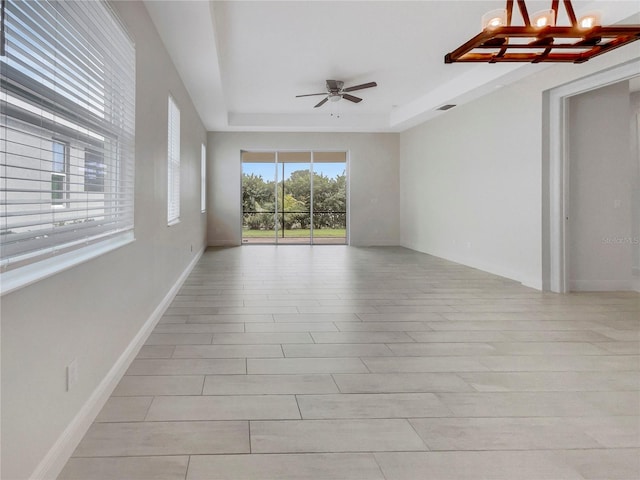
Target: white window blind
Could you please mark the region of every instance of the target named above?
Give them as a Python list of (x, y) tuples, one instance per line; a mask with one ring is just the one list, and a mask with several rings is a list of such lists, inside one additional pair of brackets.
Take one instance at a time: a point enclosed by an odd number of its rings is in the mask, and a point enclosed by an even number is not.
[(168, 224), (171, 225), (177, 223), (180, 217), (180, 112), (177, 105), (170, 95), (168, 105), (168, 206), (167, 210), (168, 214)]
[(0, 58), (0, 248), (0, 263), (3, 273), (117, 237), (133, 230), (134, 221), (135, 59), (134, 45), (107, 2), (33, 1), (4, 1), (3, 47)]
[(201, 149), (201, 211), (203, 214), (206, 210), (206, 148), (205, 144), (202, 144)]

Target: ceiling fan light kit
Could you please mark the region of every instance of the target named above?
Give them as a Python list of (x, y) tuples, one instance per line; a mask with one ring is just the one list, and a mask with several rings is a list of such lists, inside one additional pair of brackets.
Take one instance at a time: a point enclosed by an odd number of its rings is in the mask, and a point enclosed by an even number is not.
[(315, 108), (322, 107), (327, 101), (336, 102), (344, 98), (344, 99), (358, 104), (363, 99), (349, 94), (348, 92), (350, 92), (378, 86), (376, 82), (370, 82), (350, 87), (344, 88), (344, 82), (336, 80), (326, 80), (326, 86), (327, 92), (301, 95), (297, 95), (296, 98), (311, 96), (317, 96), (322, 95), (327, 96), (313, 107)]
[(583, 63), (594, 57), (640, 39), (640, 25), (602, 26), (598, 14), (591, 13), (577, 18), (570, 0), (562, 0), (571, 26), (560, 26), (556, 25), (560, 0), (552, 0), (550, 9), (537, 12), (530, 16), (524, 0), (516, 0), (524, 25), (520, 26), (512, 25), (514, 0), (507, 0), (505, 9), (492, 10), (482, 17), (482, 31), (455, 50), (445, 55), (445, 63), (469, 62), (484, 63), (515, 62), (538, 63), (544, 62)]

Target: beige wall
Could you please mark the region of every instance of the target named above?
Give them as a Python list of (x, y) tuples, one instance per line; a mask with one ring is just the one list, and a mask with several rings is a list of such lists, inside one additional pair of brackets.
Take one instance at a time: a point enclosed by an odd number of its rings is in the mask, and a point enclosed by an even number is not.
[(631, 199), (632, 211), (632, 243), (635, 245), (633, 251), (633, 279), (634, 289), (640, 292), (640, 91), (634, 91), (631, 95), (631, 118), (630, 125), (631, 147), (631, 157), (633, 165), (635, 184), (636, 188), (633, 192)]
[(548, 121), (544, 108), (544, 91), (636, 58), (639, 48), (632, 44), (580, 65), (528, 66), (535, 73), (523, 79), (467, 104), (459, 106), (432, 120), (402, 133), (400, 145), (401, 225), (401, 245), (514, 279), (534, 288), (542, 288), (545, 236), (544, 220), (549, 204), (544, 190)]
[(349, 151), (349, 166), (350, 244), (356, 246), (397, 245), (399, 241), (399, 207), (398, 134), (292, 133), (249, 133), (209, 132), (208, 139), (208, 230), (209, 245), (241, 245), (241, 150), (334, 150)]
[[(2, 479), (26, 479), (31, 475), (91, 396), (192, 260), (205, 245), (205, 215), (200, 213), (200, 166), (201, 144), (206, 141), (206, 132), (141, 2), (114, 2), (114, 6), (135, 41), (137, 54), (135, 242), (129, 245), (2, 297)], [(181, 223), (171, 227), (166, 226), (167, 176), (167, 96), (171, 93), (181, 109), (182, 208)], [(66, 367), (74, 358), (79, 360), (79, 380), (73, 390), (66, 392)]]

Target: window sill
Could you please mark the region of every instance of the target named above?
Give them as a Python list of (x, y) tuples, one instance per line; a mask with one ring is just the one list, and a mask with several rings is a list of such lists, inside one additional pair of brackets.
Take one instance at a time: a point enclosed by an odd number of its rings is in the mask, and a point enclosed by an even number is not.
[(0, 296), (2, 296), (35, 283), (39, 281), (76, 266), (102, 255), (122, 247), (135, 241), (133, 230), (122, 234), (114, 238), (78, 249), (28, 265), (23, 266), (0, 274)]
[(180, 218), (179, 218), (169, 221), (167, 226), (171, 227), (172, 226), (176, 225), (180, 223)]

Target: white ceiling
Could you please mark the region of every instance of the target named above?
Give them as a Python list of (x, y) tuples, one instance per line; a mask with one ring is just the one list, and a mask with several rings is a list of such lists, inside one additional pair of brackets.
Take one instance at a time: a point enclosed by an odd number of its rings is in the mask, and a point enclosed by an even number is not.
[[(145, 0), (146, 7), (207, 129), (218, 131), (401, 131), (441, 113), (437, 107), (449, 103), (463, 103), (548, 66), (544, 64), (444, 64), (443, 57), (480, 31), (480, 18), (487, 11), (505, 6), (504, 0), (347, 1), (263, 1)], [(640, 11), (640, 2), (633, 0), (588, 1), (573, 0), (577, 15), (597, 10), (603, 14), (603, 23), (615, 23)], [(379, 87), (353, 92), (364, 100), (357, 105), (345, 100), (313, 108), (323, 97), (294, 98), (300, 94), (325, 92), (325, 79), (343, 80), (346, 86), (375, 81)], [(550, 0), (527, 0), (529, 13), (550, 7)]]

